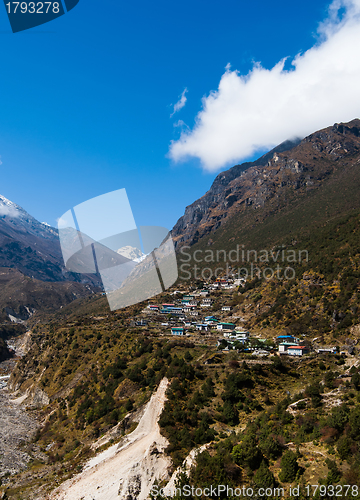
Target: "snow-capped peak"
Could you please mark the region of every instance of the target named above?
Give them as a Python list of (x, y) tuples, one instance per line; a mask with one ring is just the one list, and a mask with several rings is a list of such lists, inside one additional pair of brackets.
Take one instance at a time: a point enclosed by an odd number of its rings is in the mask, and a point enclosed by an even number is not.
[(21, 212), (24, 212), (23, 209), (3, 196), (1, 194), (0, 197), (0, 216), (4, 216), (13, 217), (11, 218), (19, 217)]
[(117, 250), (117, 253), (131, 260), (138, 263), (142, 261), (147, 256), (139, 249), (129, 245), (121, 248)]
[(10, 225), (18, 227), (21, 226), (27, 231), (33, 234), (37, 235), (41, 234), (43, 236), (47, 237), (51, 234), (53, 236), (57, 235), (56, 230), (46, 223), (42, 223), (38, 221), (28, 213), (21, 207), (15, 203), (9, 200), (1, 194), (0, 196), (0, 219), (4, 219)]

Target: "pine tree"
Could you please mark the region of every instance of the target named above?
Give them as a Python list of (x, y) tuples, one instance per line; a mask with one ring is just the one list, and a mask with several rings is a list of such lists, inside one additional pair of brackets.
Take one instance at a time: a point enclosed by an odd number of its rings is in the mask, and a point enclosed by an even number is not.
[(247, 434), (244, 438), (238, 445), (234, 446), (232, 451), (232, 455), (235, 461), (239, 465), (248, 465), (253, 471), (257, 468), (261, 462), (262, 458), (261, 452), (257, 446), (255, 436), (251, 434)]
[(281, 471), (279, 475), (280, 481), (285, 482), (290, 482), (294, 480), (299, 469), (297, 461), (297, 455), (289, 449), (283, 454), (281, 461)]
[(272, 473), (267, 466), (264, 460), (262, 462), (254, 477), (254, 481), (257, 487), (260, 488), (270, 488), (274, 487), (275, 483), (275, 479)]

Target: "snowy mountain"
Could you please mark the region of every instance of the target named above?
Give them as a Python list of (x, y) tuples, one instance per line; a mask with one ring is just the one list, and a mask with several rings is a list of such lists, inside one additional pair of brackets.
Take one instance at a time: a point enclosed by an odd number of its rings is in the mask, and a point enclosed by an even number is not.
[(60, 247), (57, 230), (46, 224), (38, 221), (17, 204), (0, 195), (0, 267), (5, 267), (15, 269), (28, 276), (39, 280), (55, 282), (62, 281), (73, 281), (92, 284), (99, 281), (94, 276), (71, 273), (65, 268)]
[(27, 319), (32, 311), (42, 311), (55, 310), (78, 298), (87, 296), (99, 290), (100, 280), (96, 275), (90, 275), (71, 273), (65, 268), (62, 256), (57, 230), (45, 223), (39, 222), (21, 207), (0, 194), (0, 315), (3, 322), (7, 317), (23, 320)]
[(118, 249), (116, 253), (131, 260), (135, 262), (141, 262), (146, 256), (147, 255), (143, 254), (141, 250), (135, 247), (133, 247), (129, 245), (128, 245)]
[(23, 229), (28, 233), (45, 238), (57, 237), (57, 230), (53, 228), (47, 223), (42, 223), (38, 221), (24, 210), (23, 208), (1, 195), (0, 196), (0, 220), (5, 220), (8, 225), (19, 230)]

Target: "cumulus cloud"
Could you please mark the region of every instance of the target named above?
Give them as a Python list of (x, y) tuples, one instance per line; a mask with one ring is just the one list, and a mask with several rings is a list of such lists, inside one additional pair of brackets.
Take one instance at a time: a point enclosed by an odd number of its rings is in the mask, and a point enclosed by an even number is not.
[(187, 90), (189, 89), (185, 88), (181, 95), (180, 97), (179, 95), (179, 99), (175, 104), (173, 110), (173, 111), (170, 116), (171, 117), (185, 106), (187, 99), (185, 94), (189, 91)]
[(215, 171), (228, 164), (246, 159), (258, 150), (273, 147), (285, 140), (297, 137), (304, 137), (314, 131), (337, 122), (345, 122), (360, 116), (360, 59), (358, 52), (360, 45), (360, 0), (334, 0), (329, 8), (328, 17), (319, 25), (317, 43), (306, 52), (298, 55), (291, 61), (292, 69), (288, 71), (284, 69), (286, 57), (280, 61), (271, 69), (264, 68), (260, 63), (256, 63), (248, 74), (243, 75), (227, 66), (216, 91), (203, 98), (201, 111), (197, 115), (193, 130), (183, 130), (179, 139), (171, 142), (169, 156), (176, 162), (192, 157), (199, 158), (204, 168), (209, 171)]

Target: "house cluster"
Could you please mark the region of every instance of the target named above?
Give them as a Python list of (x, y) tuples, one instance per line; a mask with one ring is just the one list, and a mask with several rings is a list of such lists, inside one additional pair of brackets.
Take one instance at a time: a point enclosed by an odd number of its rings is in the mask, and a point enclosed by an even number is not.
[(238, 287), (240, 286), (244, 286), (246, 282), (246, 279), (244, 278), (235, 279), (235, 277), (231, 278), (217, 278), (214, 283), (213, 283), (209, 285), (209, 290), (229, 289), (233, 289)]
[(206, 316), (202, 322), (198, 322), (184, 321), (184, 327), (172, 327), (170, 332), (174, 335), (183, 335), (186, 333), (186, 329), (193, 328), (200, 332), (211, 332), (220, 333), (217, 331), (221, 331), (225, 334), (231, 332), (235, 329), (235, 324), (230, 323), (222, 322), (214, 316)]
[(263, 356), (268, 356), (273, 349), (272, 343), (267, 340), (269, 339), (252, 336), (249, 331), (238, 329), (234, 325), (228, 324), (224, 324), (223, 331), (223, 339), (219, 339), (218, 343), (218, 347), (223, 347), (223, 350), (237, 349), (243, 352), (262, 357)]
[[(164, 315), (168, 317), (166, 322), (161, 322), (161, 326), (167, 326), (171, 325), (170, 332), (173, 335), (186, 335), (189, 329), (204, 333), (216, 333), (227, 330), (231, 331), (236, 327), (233, 324), (224, 322), (214, 316), (209, 314), (206, 310), (211, 309), (214, 304), (214, 300), (211, 296), (211, 292), (219, 288), (222, 289), (233, 288), (240, 285), (232, 278), (218, 278), (214, 283), (208, 284), (207, 288), (185, 293), (181, 291), (177, 290), (172, 293), (173, 299), (172, 303), (155, 304), (149, 303), (147, 307), (147, 311), (158, 315)], [(229, 305), (222, 305), (220, 316), (226, 317), (227, 313), (231, 313), (232, 307)]]
[(281, 335), (276, 338), (276, 342), (278, 343), (278, 353), (283, 354), (294, 356), (302, 356), (305, 354), (309, 353), (309, 349), (306, 345), (301, 345), (300, 340), (290, 335)]
[[(215, 290), (233, 288), (243, 284), (242, 280), (219, 278), (214, 282), (207, 285), (206, 289), (185, 292), (177, 290), (172, 293), (172, 302), (160, 304), (148, 304), (147, 311), (156, 314), (155, 318), (171, 335), (178, 336), (189, 335), (194, 332), (198, 332), (202, 335), (217, 335), (217, 345), (219, 349), (227, 351), (234, 349), (260, 356), (268, 356), (270, 351), (279, 355), (302, 357), (310, 352), (310, 344), (306, 343), (291, 335), (281, 335), (273, 339), (275, 342), (265, 338), (251, 337), (250, 332), (244, 330), (235, 324), (224, 320), (227, 319), (232, 310), (231, 306), (223, 303), (221, 307), (213, 311), (218, 317), (205, 310), (215, 305), (210, 293)], [(336, 353), (337, 349), (333, 346), (314, 349), (318, 354), (325, 353)], [(160, 314), (167, 316), (162, 322)], [(143, 321), (136, 326), (142, 326), (147, 323)]]
[[(310, 349), (308, 345), (304, 345), (304, 342), (290, 335), (277, 336), (276, 341), (278, 345), (278, 351), (280, 355), (286, 354), (292, 356), (302, 356), (309, 353)], [(338, 350), (336, 347), (322, 347), (314, 350), (318, 354), (336, 354)]]

